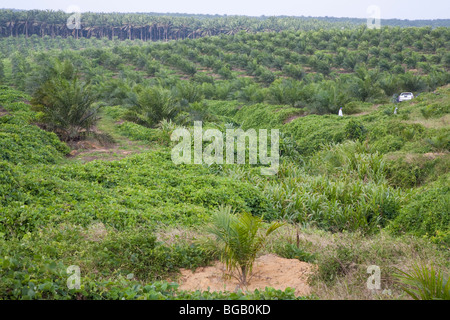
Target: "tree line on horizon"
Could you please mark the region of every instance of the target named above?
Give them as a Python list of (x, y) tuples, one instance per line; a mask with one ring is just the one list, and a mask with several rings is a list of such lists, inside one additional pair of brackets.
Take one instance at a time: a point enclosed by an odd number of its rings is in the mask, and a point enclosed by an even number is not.
[[(28, 37), (35, 35), (42, 37), (49, 36), (53, 38), (59, 36), (65, 38), (69, 37), (82, 38), (104, 38), (124, 40), (163, 41), (185, 39), (194, 39), (205, 36), (226, 35), (232, 35), (244, 31), (250, 33), (264, 32), (301, 31), (336, 28), (353, 29), (365, 24), (368, 20), (359, 18), (307, 17), (282, 16), (276, 17), (260, 17), (216, 15), (170, 14), (146, 13), (82, 13), (80, 29), (68, 29), (67, 22), (72, 14), (63, 11), (41, 10), (22, 10), (0, 9), (0, 37), (16, 37), (21, 36)], [(415, 27), (422, 27), (426, 26), (433, 28), (450, 26), (450, 19), (424, 20), (411, 20), (387, 19), (382, 21), (382, 26)]]

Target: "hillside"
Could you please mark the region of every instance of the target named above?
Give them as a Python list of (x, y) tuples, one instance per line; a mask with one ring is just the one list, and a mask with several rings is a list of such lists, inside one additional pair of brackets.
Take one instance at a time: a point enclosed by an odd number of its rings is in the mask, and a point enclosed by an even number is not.
[[(450, 125), (449, 28), (385, 28), (377, 31), (357, 26), (349, 31), (340, 29), (249, 33), (150, 43), (134, 40), (16, 37), (1, 38), (0, 103), (0, 299), (409, 299), (395, 275), (399, 270), (408, 271), (417, 263), (434, 266), (445, 274), (449, 273), (450, 220), (449, 209)], [(210, 227), (217, 212), (229, 212), (261, 219), (261, 229), (269, 235), (258, 253), (259, 261), (289, 259), (295, 275), (313, 269), (307, 280), (302, 279), (296, 288), (239, 287), (238, 291), (207, 292), (183, 287), (181, 280), (196, 284), (204, 268), (216, 266), (223, 247), (211, 236)], [(174, 163), (175, 133), (195, 134), (194, 122), (202, 121), (203, 130), (228, 135), (227, 129), (280, 131), (278, 168), (274, 175), (264, 175), (265, 163), (249, 164), (252, 146), (247, 146), (243, 165), (233, 154), (233, 163)], [(367, 290), (367, 267), (377, 265), (382, 271), (382, 289)], [(81, 271), (81, 288), (67, 287), (67, 267), (78, 266)], [(414, 100), (398, 103), (394, 100), (403, 91), (414, 92)], [(262, 136), (258, 136), (257, 159), (263, 157)], [(281, 224), (270, 237), (271, 222)], [(264, 148), (276, 152), (272, 139)], [(183, 278), (199, 267), (192, 279)], [(344, 116), (337, 116), (341, 106)], [(186, 149), (195, 145), (194, 138)]]
[[(271, 123), (294, 138), (284, 140), (282, 151), (287, 156), (278, 176), (265, 183), (254, 184), (260, 179), (251, 168), (188, 166), (180, 168), (171, 163), (168, 147), (135, 135), (140, 130), (161, 130), (144, 128), (127, 133), (125, 124), (114, 124), (110, 130), (153, 145), (154, 149), (113, 161), (96, 160), (86, 163), (62, 157), (70, 151), (58, 141), (56, 137), (28, 123), (36, 116), (22, 100), (24, 95), (6, 88), (2, 90), (2, 108), (8, 113), (1, 116), (2, 150), (2, 213), (0, 226), (3, 272), (8, 275), (2, 282), (4, 297), (70, 297), (74, 294), (80, 294), (87, 298), (122, 296), (134, 282), (150, 281), (172, 273), (182, 266), (190, 268), (207, 263), (213, 257), (204, 257), (199, 248), (190, 244), (190, 237), (162, 242), (147, 243), (155, 234), (173, 229), (192, 230), (196, 233), (217, 205), (226, 204), (271, 219), (286, 219), (307, 226), (302, 233), (307, 240), (312, 236), (326, 239), (340, 231), (359, 231), (375, 241), (405, 233), (429, 237), (434, 243), (449, 244), (448, 197), (448, 114), (449, 88), (445, 87), (401, 105), (398, 115), (392, 115), (393, 105), (382, 105), (369, 114), (341, 119), (336, 116), (319, 117), (314, 115), (297, 118), (284, 125), (284, 116)], [(101, 287), (105, 276), (113, 287), (101, 293), (86, 288), (76, 293), (64, 290), (58, 276), (67, 265), (82, 265), (93, 272), (82, 281)], [(237, 109), (230, 104), (228, 113), (222, 108), (215, 108), (214, 103), (209, 106), (219, 116), (234, 113), (233, 120), (258, 118), (254, 112), (274, 112), (270, 106), (250, 106)], [(417, 238), (416, 254), (439, 262), (446, 253)], [(365, 134), (353, 140), (348, 135), (355, 119)], [(304, 240), (311, 253), (319, 255), (317, 244)], [(113, 280), (132, 273), (134, 278), (127, 284)], [(25, 279), (32, 281), (41, 289), (23, 289)], [(151, 244), (149, 253), (138, 253), (131, 243), (136, 243), (141, 250)], [(132, 294), (148, 296), (143, 286)], [(400, 252), (389, 259), (389, 264), (405, 255)], [(158, 260), (160, 254), (169, 255), (169, 260)], [(298, 162), (298, 153), (309, 157)], [(320, 143), (335, 143), (324, 149)], [(332, 233), (317, 232), (315, 227)], [(10, 291), (4, 289), (12, 286), (19, 288)], [(115, 257), (118, 247), (123, 254)], [(430, 121), (443, 124), (429, 126)], [(262, 127), (269, 123), (252, 123)], [(280, 250), (280, 244), (275, 244), (274, 250)], [(103, 122), (110, 117), (105, 113)], [(438, 110), (435, 106), (447, 106)], [(420, 251), (426, 245), (427, 251)]]

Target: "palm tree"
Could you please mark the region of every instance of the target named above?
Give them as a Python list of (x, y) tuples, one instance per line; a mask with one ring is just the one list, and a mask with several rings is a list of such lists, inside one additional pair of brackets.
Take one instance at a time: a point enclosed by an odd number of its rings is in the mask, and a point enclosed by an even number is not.
[(185, 81), (179, 81), (176, 85), (175, 90), (174, 88), (175, 93), (175, 97), (176, 96), (178, 100), (183, 101), (183, 100), (189, 103), (199, 102), (199, 101), (203, 100), (204, 97), (200, 86), (194, 83)]
[(145, 126), (150, 127), (157, 125), (162, 119), (173, 120), (178, 113), (179, 109), (170, 91), (161, 87), (150, 87), (142, 89), (138, 86), (134, 90), (140, 90), (139, 92), (135, 92), (131, 97), (132, 105), (125, 116), (125, 118), (129, 120)]
[(427, 85), (423, 78), (421, 76), (413, 74), (412, 72), (407, 72), (401, 76), (402, 85), (402, 89), (406, 91), (413, 91), (415, 92), (420, 91), (424, 91), (427, 89)]
[(75, 76), (66, 78), (62, 76), (57, 76), (43, 83), (33, 96), (32, 103), (35, 109), (43, 113), (43, 121), (48, 125), (49, 129), (56, 133), (65, 141), (69, 141), (79, 139), (84, 135), (90, 134), (91, 130), (98, 120), (98, 107), (94, 106), (95, 97), (89, 84), (83, 83)]
[(6, 27), (9, 27), (10, 31), (10, 36), (13, 36), (13, 30), (16, 24), (17, 18), (14, 12), (10, 10), (7, 10), (7, 20)]
[(353, 94), (362, 101), (366, 101), (370, 99), (374, 99), (384, 95), (379, 83), (380, 74), (378, 70), (369, 70), (364, 66), (357, 66), (355, 76), (352, 88)]
[(263, 247), (269, 235), (283, 225), (275, 221), (270, 225), (265, 232), (261, 230), (263, 226), (263, 220), (248, 213), (236, 215), (229, 206), (225, 207), (221, 206), (216, 211), (212, 217), (212, 223), (207, 227), (207, 231), (216, 237), (221, 253), (221, 259), (225, 264), (228, 272), (233, 276), (237, 278), (241, 286), (247, 286), (249, 278), (251, 275), (254, 262), (258, 253)]

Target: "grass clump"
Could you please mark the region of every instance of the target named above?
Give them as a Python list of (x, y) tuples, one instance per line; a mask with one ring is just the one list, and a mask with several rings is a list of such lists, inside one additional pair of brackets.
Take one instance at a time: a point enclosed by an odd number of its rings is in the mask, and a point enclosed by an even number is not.
[(397, 276), (401, 283), (402, 289), (415, 300), (450, 300), (450, 284), (449, 277), (443, 274), (441, 270), (436, 271), (434, 265), (429, 268), (424, 265), (415, 264), (409, 273), (398, 269), (399, 273)]
[(274, 249), (275, 253), (281, 257), (288, 259), (297, 259), (304, 262), (315, 262), (317, 258), (316, 254), (311, 253), (306, 251), (302, 248), (291, 243), (284, 243), (282, 244), (278, 244)]

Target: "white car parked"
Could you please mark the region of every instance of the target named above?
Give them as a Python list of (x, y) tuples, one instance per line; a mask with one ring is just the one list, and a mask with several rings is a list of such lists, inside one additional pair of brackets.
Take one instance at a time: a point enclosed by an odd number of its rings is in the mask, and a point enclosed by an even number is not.
[(402, 92), (398, 98), (399, 103), (400, 102), (410, 100), (412, 100), (414, 97), (413, 93), (409, 92), (404, 92), (403, 94)]

